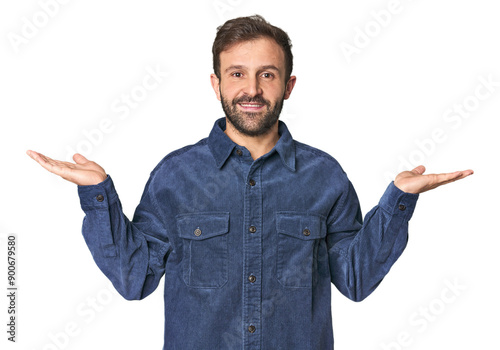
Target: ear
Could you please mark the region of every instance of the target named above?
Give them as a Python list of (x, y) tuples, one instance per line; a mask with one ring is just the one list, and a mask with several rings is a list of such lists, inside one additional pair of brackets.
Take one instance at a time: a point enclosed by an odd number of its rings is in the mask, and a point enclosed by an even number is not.
[(211, 84), (213, 88), (218, 100), (221, 101), (220, 90), (220, 83), (218, 77), (214, 74), (210, 74)]
[(289, 98), (294, 87), (296, 82), (296, 76), (291, 76), (286, 84), (285, 94), (284, 95), (284, 99), (288, 99)]

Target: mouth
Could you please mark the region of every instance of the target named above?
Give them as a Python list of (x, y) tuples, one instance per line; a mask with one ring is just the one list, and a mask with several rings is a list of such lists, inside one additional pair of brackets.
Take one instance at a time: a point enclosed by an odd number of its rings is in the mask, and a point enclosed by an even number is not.
[(238, 103), (239, 106), (245, 111), (258, 111), (262, 109), (265, 105), (266, 104), (252, 103)]

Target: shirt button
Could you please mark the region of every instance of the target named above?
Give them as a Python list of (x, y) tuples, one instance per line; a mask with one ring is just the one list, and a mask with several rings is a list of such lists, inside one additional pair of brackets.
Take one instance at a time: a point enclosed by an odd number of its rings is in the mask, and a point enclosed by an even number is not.
[(252, 179), (250, 180), (249, 181), (250, 186), (255, 186), (256, 183), (255, 180)]
[(256, 281), (256, 277), (254, 275), (250, 275), (248, 278), (248, 280), (252, 283), (254, 283)]
[(303, 234), (306, 236), (309, 236), (311, 234), (310, 230), (306, 228), (306, 229), (303, 230)]
[(404, 211), (406, 208), (406, 206), (402, 204), (399, 205), (399, 210)]
[(104, 196), (100, 194), (96, 196), (96, 200), (99, 202), (103, 202), (104, 200)]
[(256, 329), (257, 328), (253, 325), (251, 325), (248, 327), (248, 331), (251, 333), (254, 333)]
[(198, 228), (194, 230), (194, 235), (196, 236), (200, 236), (202, 232), (201, 229)]
[(249, 229), (250, 234), (251, 233), (255, 233), (257, 229), (256, 228), (255, 226), (250, 226)]
[(236, 152), (238, 156), (242, 156), (243, 152), (239, 149), (237, 149)]

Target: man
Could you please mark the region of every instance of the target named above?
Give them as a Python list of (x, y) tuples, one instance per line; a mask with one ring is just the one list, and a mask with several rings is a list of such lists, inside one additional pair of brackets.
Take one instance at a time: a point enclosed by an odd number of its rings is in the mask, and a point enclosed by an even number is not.
[(48, 170), (77, 185), (82, 207), (86, 214), (83, 225), (83, 235), (96, 262), (122, 296), (128, 299), (143, 299), (155, 290), (161, 278), (165, 276), (165, 349), (333, 349), (331, 314), (331, 282), (351, 300), (362, 301), (376, 288), (405, 248), (407, 241), (407, 224), (412, 215), (419, 193), (473, 174), (471, 170), (439, 175), (425, 175), (423, 166), (399, 174), (389, 186), (377, 206), (368, 213), (363, 221), (355, 191), (338, 163), (326, 153), (293, 140), (285, 124), (278, 120), (284, 100), (289, 98), (297, 79), (291, 75), (293, 65), (290, 40), (285, 32), (269, 24), (260, 15), (230, 20), (219, 28), (213, 47), (214, 72), (210, 81), (226, 115), (216, 121), (209, 137), (167, 155), (152, 172), (132, 222), (125, 217), (111, 178), (99, 165), (78, 154), (74, 156), (75, 164), (53, 160), (33, 151), (27, 153)]

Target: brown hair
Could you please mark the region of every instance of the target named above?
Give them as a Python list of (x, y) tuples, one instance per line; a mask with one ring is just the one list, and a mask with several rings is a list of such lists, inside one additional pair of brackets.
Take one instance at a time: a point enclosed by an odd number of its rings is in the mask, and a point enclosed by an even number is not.
[(290, 79), (293, 66), (293, 56), (291, 50), (292, 45), (288, 34), (281, 29), (272, 25), (259, 15), (252, 15), (254, 16), (242, 17), (229, 20), (217, 28), (217, 34), (212, 47), (213, 59), (213, 66), (214, 72), (219, 79), (221, 78), (220, 69), (220, 53), (233, 45), (241, 42), (254, 40), (259, 38), (266, 37), (274, 40), (283, 50), (285, 58), (285, 83)]

